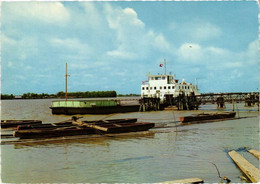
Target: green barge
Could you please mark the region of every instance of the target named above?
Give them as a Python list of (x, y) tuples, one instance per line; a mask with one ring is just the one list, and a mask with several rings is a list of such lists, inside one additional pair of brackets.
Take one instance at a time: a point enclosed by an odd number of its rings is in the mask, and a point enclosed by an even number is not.
[(100, 100), (57, 100), (52, 102), (50, 109), (52, 110), (52, 114), (64, 114), (68, 115), (81, 114), (104, 114), (119, 113), (130, 112), (134, 112), (138, 111), (140, 106), (139, 103), (133, 103), (127, 102), (129, 103), (123, 103), (122, 104), (120, 100), (112, 99), (104, 99)]

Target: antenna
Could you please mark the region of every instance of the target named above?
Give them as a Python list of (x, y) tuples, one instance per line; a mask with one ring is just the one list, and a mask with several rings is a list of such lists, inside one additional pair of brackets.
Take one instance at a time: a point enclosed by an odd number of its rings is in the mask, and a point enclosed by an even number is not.
[(66, 62), (66, 67), (65, 80), (65, 99), (67, 102), (67, 77), (71, 75), (68, 75), (67, 72), (67, 64)]

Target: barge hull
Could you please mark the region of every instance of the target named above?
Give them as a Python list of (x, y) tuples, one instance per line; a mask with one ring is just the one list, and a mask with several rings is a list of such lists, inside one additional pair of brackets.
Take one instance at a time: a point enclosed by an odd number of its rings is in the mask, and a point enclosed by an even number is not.
[(139, 105), (134, 105), (132, 106), (119, 106), (101, 107), (89, 107), (91, 108), (85, 107), (50, 107), (52, 110), (52, 114), (63, 114), (67, 115), (84, 114), (105, 114), (118, 113), (135, 112), (139, 111)]
[(15, 128), (20, 125), (37, 125), (42, 124), (42, 121), (40, 120), (1, 120), (1, 128)]

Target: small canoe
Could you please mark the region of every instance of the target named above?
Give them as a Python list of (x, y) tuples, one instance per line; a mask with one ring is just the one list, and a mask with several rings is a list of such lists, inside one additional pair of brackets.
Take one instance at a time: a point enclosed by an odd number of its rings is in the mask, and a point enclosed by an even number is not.
[(35, 138), (42, 138), (59, 137), (66, 136), (85, 135), (94, 134), (96, 133), (95, 129), (94, 129), (87, 127), (82, 127), (73, 126), (69, 127), (62, 127), (56, 128), (52, 127), (50, 128), (46, 128), (30, 129), (18, 130), (14, 132), (14, 136), (22, 139)]
[(198, 121), (212, 120), (219, 119), (223, 119), (234, 118), (236, 114), (236, 112), (224, 112), (222, 113), (205, 113), (189, 116), (180, 117), (180, 121), (183, 123)]
[(42, 124), (42, 121), (38, 120), (1, 120), (1, 128), (13, 128), (18, 126), (19, 125), (31, 125)]

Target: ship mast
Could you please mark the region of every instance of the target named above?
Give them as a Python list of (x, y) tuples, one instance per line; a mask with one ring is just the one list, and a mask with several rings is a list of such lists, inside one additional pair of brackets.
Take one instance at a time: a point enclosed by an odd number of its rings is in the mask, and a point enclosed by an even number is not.
[(68, 75), (67, 72), (67, 64), (66, 62), (66, 67), (65, 80), (65, 99), (67, 102), (67, 77), (71, 75)]

